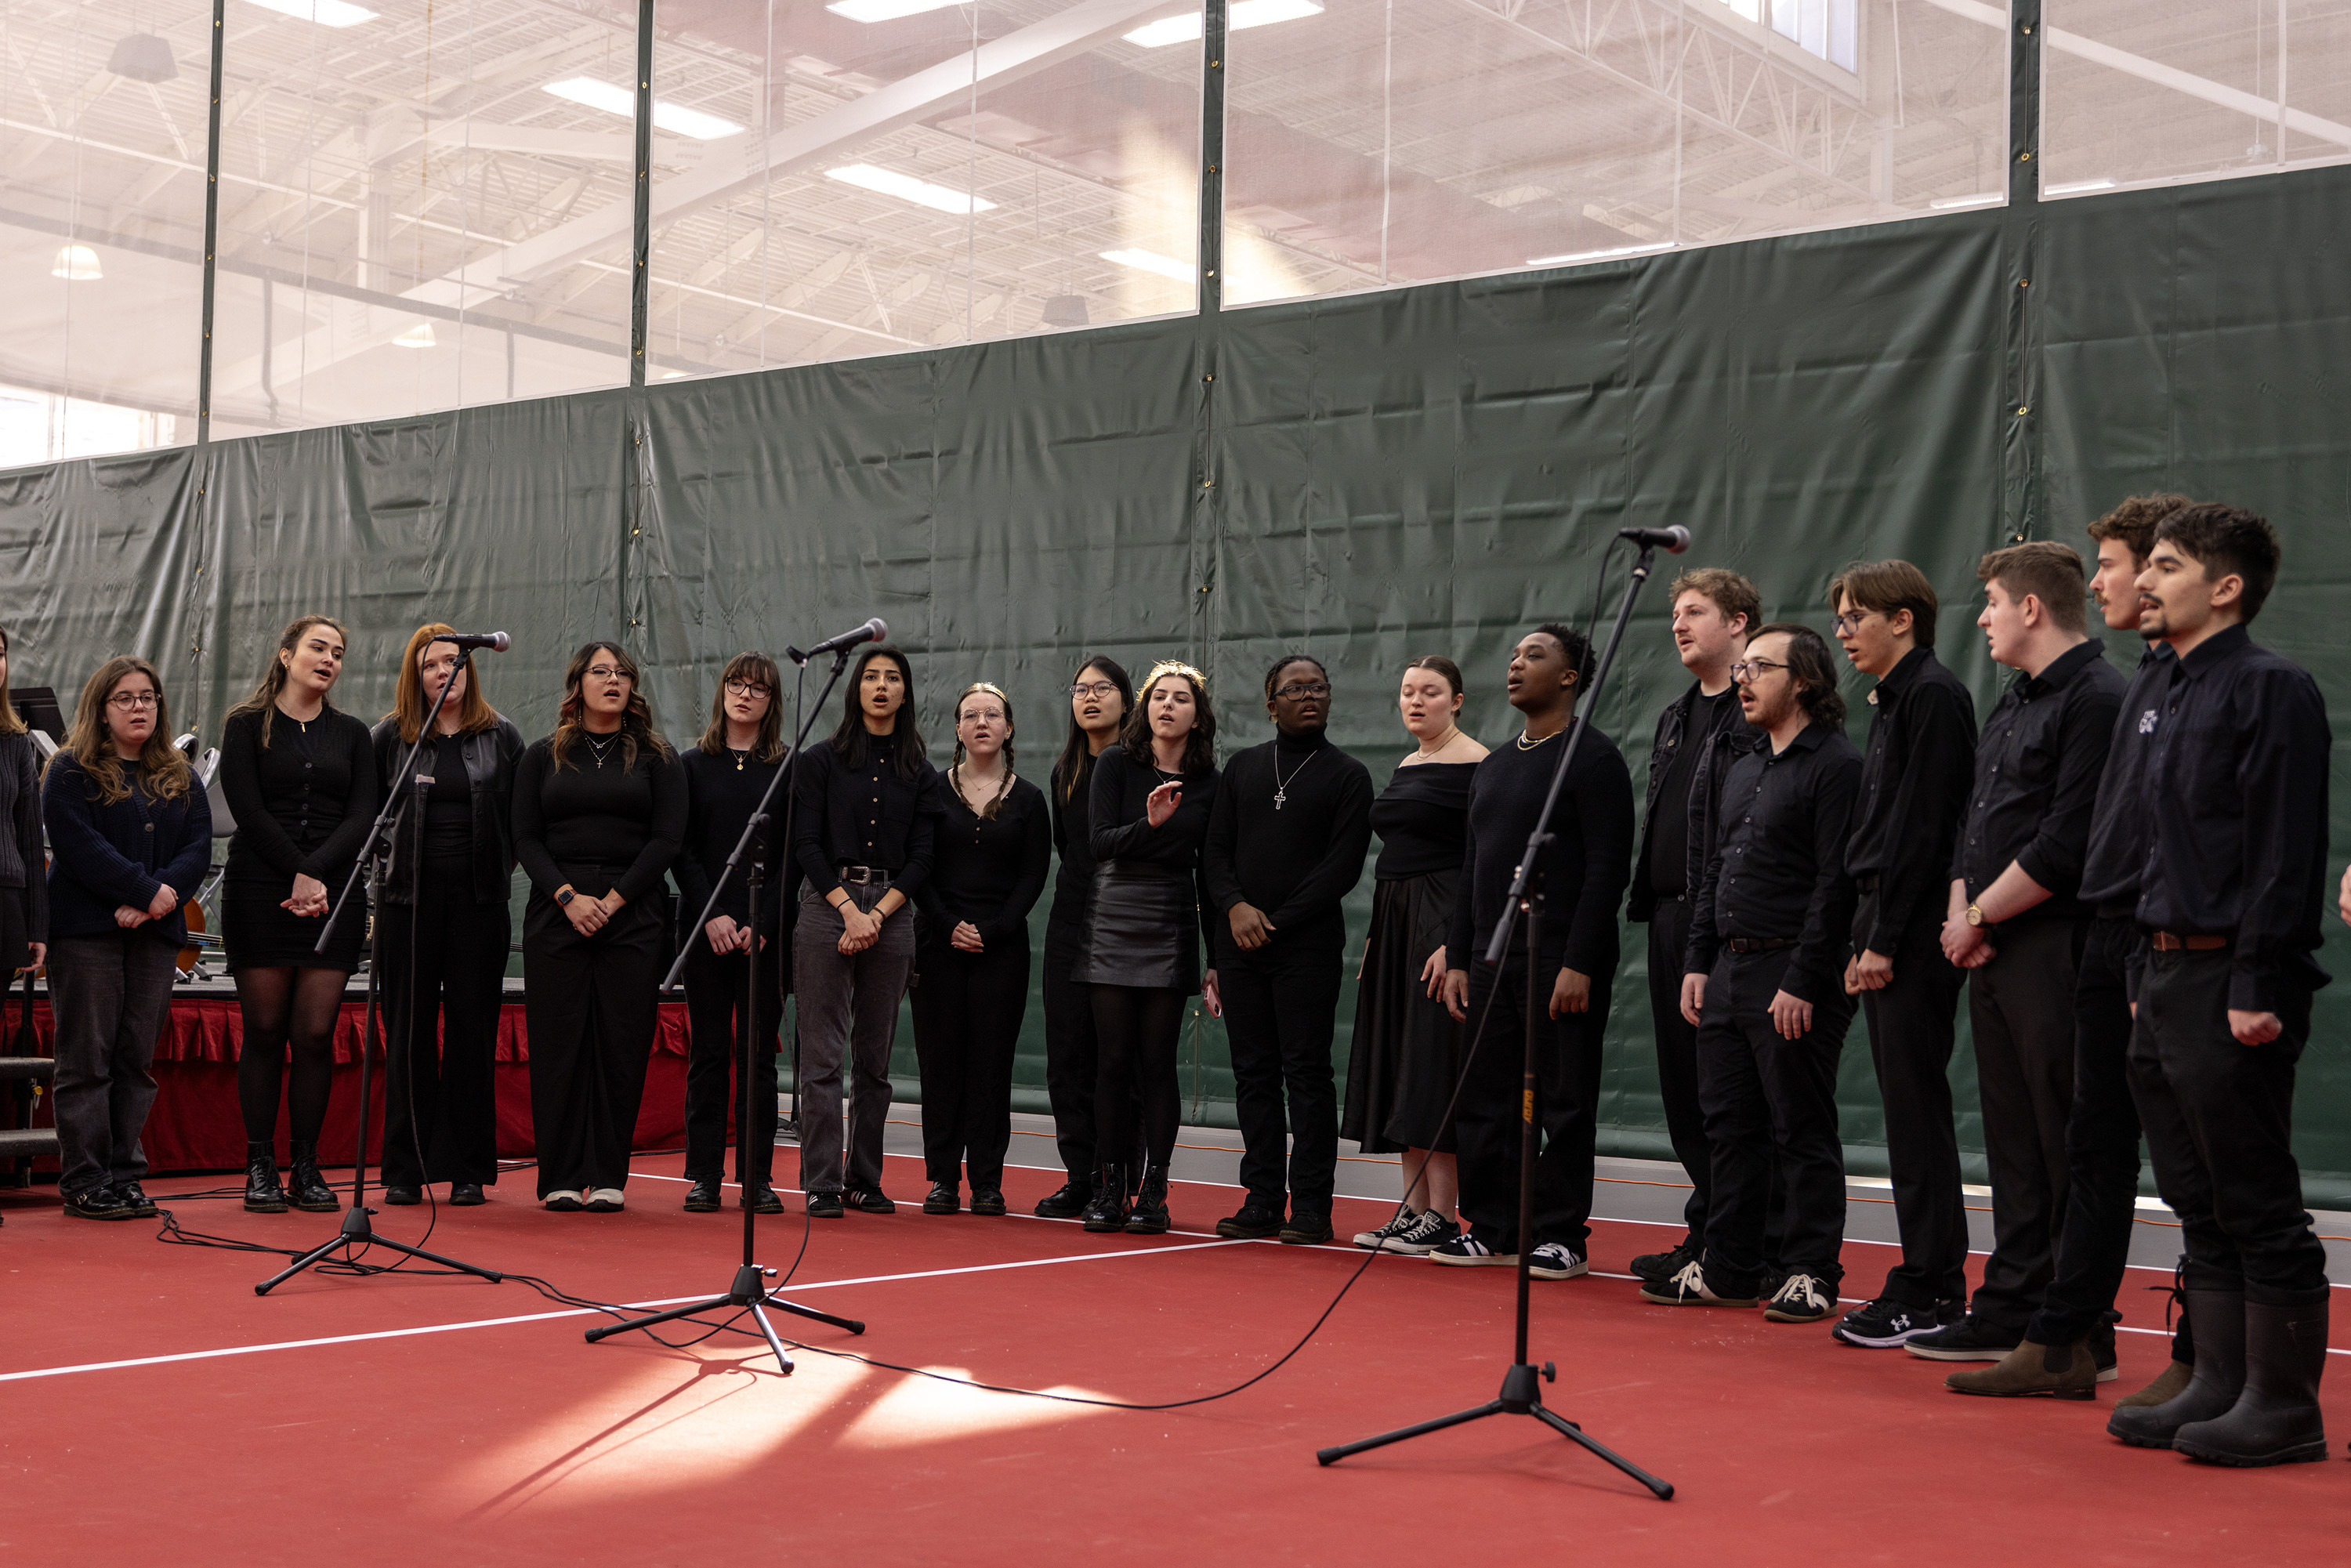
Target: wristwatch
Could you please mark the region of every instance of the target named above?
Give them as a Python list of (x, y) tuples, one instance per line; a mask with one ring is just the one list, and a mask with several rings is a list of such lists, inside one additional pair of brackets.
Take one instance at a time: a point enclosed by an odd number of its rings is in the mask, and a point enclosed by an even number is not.
[(568, 885), (556, 892), (553, 895), (553, 900), (559, 906), (566, 905), (577, 896), (576, 891)]
[(1973, 927), (1981, 928), (1988, 924), (1978, 904), (1970, 903), (1964, 911), (1964, 917), (1968, 925)]

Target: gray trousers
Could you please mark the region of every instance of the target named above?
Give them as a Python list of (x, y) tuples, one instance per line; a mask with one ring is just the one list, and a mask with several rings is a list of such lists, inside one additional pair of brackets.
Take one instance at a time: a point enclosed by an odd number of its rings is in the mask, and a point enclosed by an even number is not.
[[(914, 911), (904, 907), (885, 920), (877, 943), (859, 954), (844, 956), (837, 948), (845, 925), (839, 913), (812, 888), (805, 891), (794, 938), (793, 976), (800, 1058), (798, 1094), (800, 1186), (808, 1194), (839, 1192), (844, 1188), (843, 1060), (853, 1075), (844, 1184), (849, 1190), (880, 1191), (885, 1123), (892, 1098), (889, 1067), (901, 1000), (908, 991), (914, 959)], [(869, 911), (889, 889), (880, 884), (842, 884), (862, 910)]]
[(151, 933), (134, 930), (57, 938), (48, 948), (47, 977), (56, 1024), (55, 1119), (61, 1149), (60, 1197), (67, 1197), (101, 1186), (142, 1179), (149, 1168), (139, 1140), (157, 1091), (150, 1068), (170, 1004), (176, 949)]

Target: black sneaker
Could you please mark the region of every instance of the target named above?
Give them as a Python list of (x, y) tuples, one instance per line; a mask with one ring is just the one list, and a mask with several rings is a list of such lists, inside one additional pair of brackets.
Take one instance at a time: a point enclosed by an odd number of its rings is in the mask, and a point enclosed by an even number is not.
[(1903, 1347), (1914, 1355), (1935, 1361), (2001, 1361), (2016, 1349), (2022, 1337), (2019, 1330), (1998, 1328), (1970, 1314), (1957, 1322), (1909, 1338)]
[(721, 1184), (716, 1179), (701, 1179), (692, 1182), (682, 1204), (684, 1211), (693, 1213), (717, 1212), (721, 1207)]
[(1251, 1197), (1236, 1213), (1218, 1221), (1216, 1227), (1216, 1235), (1228, 1239), (1263, 1239), (1279, 1235), (1283, 1226), (1283, 1216), (1279, 1207), (1270, 1207)]
[(1366, 1249), (1382, 1250), (1387, 1239), (1405, 1234), (1419, 1224), (1422, 1215), (1405, 1207), (1379, 1228), (1352, 1236), (1352, 1245)]
[(458, 1182), (452, 1185), (450, 1203), (454, 1207), (473, 1207), (486, 1205), (486, 1199), (482, 1183)]
[(807, 1196), (806, 1210), (810, 1218), (841, 1218), (844, 1214), (843, 1197), (839, 1192), (810, 1192)]
[(1500, 1252), (1463, 1230), (1454, 1238), (1426, 1253), (1427, 1259), (1434, 1263), (1460, 1267), (1515, 1267), (1518, 1260), (1517, 1254)]
[(1278, 1230), (1278, 1239), (1284, 1244), (1300, 1245), (1321, 1245), (1330, 1243), (1335, 1237), (1327, 1216), (1311, 1212), (1295, 1214)]
[(1431, 1209), (1416, 1216), (1409, 1228), (1383, 1241), (1378, 1249), (1408, 1256), (1425, 1256), (1435, 1251), (1461, 1234), (1459, 1226)]
[(1576, 1278), (1589, 1274), (1588, 1261), (1583, 1254), (1562, 1243), (1545, 1242), (1537, 1246), (1529, 1259), (1529, 1273), (1531, 1278), (1554, 1281)]
[(1687, 1237), (1668, 1251), (1634, 1256), (1628, 1266), (1629, 1271), (1640, 1280), (1652, 1282), (1668, 1280), (1699, 1257), (1699, 1246), (1693, 1239)]
[(1964, 1303), (1949, 1300), (1927, 1308), (1882, 1297), (1847, 1313), (1832, 1331), (1832, 1338), (1862, 1348), (1898, 1348), (1912, 1338), (1959, 1322), (1965, 1317)]
[(976, 1188), (973, 1193), (969, 1210), (974, 1216), (989, 1217), (1001, 1217), (1007, 1213), (1007, 1205), (1000, 1190)]
[(750, 1208), (756, 1213), (765, 1215), (777, 1215), (784, 1212), (784, 1206), (772, 1186), (763, 1183), (745, 1186), (738, 1198), (738, 1207)]
[(868, 1214), (887, 1215), (895, 1213), (897, 1205), (878, 1189), (853, 1189), (843, 1194), (841, 1200), (845, 1205)]
[(69, 1196), (63, 1200), (63, 1212), (68, 1217), (97, 1220), (121, 1221), (137, 1218), (133, 1207), (110, 1186), (101, 1184)]
[[(157, 1218), (160, 1212), (158, 1206), (145, 1195), (140, 1182), (136, 1179), (114, 1184), (116, 1193), (131, 1209), (133, 1218)], [(2107, 1333), (2108, 1361), (2101, 1364), (2112, 1365), (2111, 1347), (2112, 1342), (2110, 1327)]]
[(1711, 1290), (1706, 1283), (1702, 1263), (1693, 1261), (1666, 1281), (1644, 1282), (1639, 1292), (1642, 1299), (1654, 1303), (1671, 1305), (1710, 1305), (1752, 1310), (1758, 1303), (1758, 1298), (1725, 1296)]
[(1074, 1218), (1081, 1216), (1092, 1196), (1092, 1184), (1072, 1179), (1035, 1205), (1034, 1212), (1038, 1217), (1057, 1219)]
[(961, 1209), (960, 1193), (957, 1184), (947, 1182), (934, 1183), (922, 1204), (922, 1212), (930, 1215), (944, 1215), (959, 1213)]
[(1769, 1298), (1763, 1314), (1767, 1321), (1792, 1323), (1813, 1323), (1826, 1320), (1836, 1309), (1837, 1300), (1834, 1285), (1807, 1273), (1798, 1272), (1788, 1275)]

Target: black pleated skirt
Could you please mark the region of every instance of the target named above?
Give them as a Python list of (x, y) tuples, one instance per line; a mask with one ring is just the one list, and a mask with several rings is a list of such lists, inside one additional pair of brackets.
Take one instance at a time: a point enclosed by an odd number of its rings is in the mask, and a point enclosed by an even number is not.
[(1154, 863), (1110, 862), (1097, 866), (1085, 943), (1072, 977), (1080, 983), (1176, 989), (1191, 995), (1200, 989), (1197, 901), (1191, 872)]
[(1446, 942), (1459, 873), (1449, 869), (1407, 878), (1377, 881), (1354, 1019), (1342, 1136), (1357, 1140), (1366, 1153), (1395, 1153), (1419, 1147), (1451, 1153), (1455, 1145), (1450, 1128), (1440, 1142), (1435, 1136), (1459, 1070), (1460, 1029), (1437, 998), (1428, 996), (1419, 976), (1429, 955)]
[[(357, 970), (366, 923), (365, 890), (356, 891), (343, 909), (333, 938), (323, 954), (313, 951), (328, 917), (300, 917), (279, 906), (290, 891), (290, 877), (282, 888), (276, 883), (226, 883), (223, 890), (224, 948), (229, 972), (246, 967), (307, 967), (340, 969), (347, 974)], [(340, 879), (328, 884), (330, 900), (341, 894)]]

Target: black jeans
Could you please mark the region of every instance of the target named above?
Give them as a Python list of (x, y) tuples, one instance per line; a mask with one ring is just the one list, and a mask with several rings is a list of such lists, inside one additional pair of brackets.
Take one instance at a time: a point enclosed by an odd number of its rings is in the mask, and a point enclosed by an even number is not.
[(147, 930), (119, 930), (110, 933), (57, 937), (49, 945), (47, 972), (55, 1022), (55, 1120), (60, 1145), (59, 1195), (68, 1197), (91, 1189), (143, 1179), (149, 1167), (139, 1140), (158, 1089), (150, 1069), (172, 997), (176, 949)]
[(2066, 1209), (2070, 1177), (2065, 1132), (2074, 1098), (2073, 1067), (2076, 1048), (2075, 1005), (2078, 967), (2087, 928), (2085, 922), (2050, 918), (2002, 926), (1991, 936), (1997, 956), (1970, 974), (1970, 1000), (1985, 1146), (1992, 1192), (1993, 1247), (1970, 1311), (1988, 1323), (2022, 1333), (2053, 1277), (2058, 1233)]
[(1030, 956), (1024, 932), (975, 955), (934, 937), (926, 925), (917, 946), (917, 980), (910, 999), (922, 1093), (920, 1111), (926, 1179), (954, 1185), (967, 1173), (974, 1193), (1000, 1190), (1010, 1131), (1010, 1093), (1014, 1056), (1025, 1015)]
[(2132, 1081), (2161, 1196), (2180, 1219), (2187, 1253), (2187, 1289), (2241, 1292), (2253, 1303), (2296, 1306), (2325, 1298), (2328, 1287), (2325, 1251), (2313, 1233), (2290, 1141), (2296, 1063), (2309, 1035), (2310, 997), (2306, 990), (2291, 990), (2277, 1009), (2284, 1032), (2265, 1046), (2241, 1046), (2230, 1032), (2227, 1017), (2231, 952), (2151, 952), (2141, 984), (2129, 1057)]
[(1265, 946), (1247, 954), (1219, 933), (1216, 962), (1235, 1085), (1236, 1112), (1243, 1144), (1239, 1180), (1254, 1200), (1280, 1213), (1286, 1190), (1293, 1217), (1329, 1217), (1337, 1156), (1338, 1106), (1332, 1059), (1335, 1017), (1343, 979), (1343, 922), (1334, 910), (1327, 918), (1278, 936)]
[[(624, 904), (593, 936), (582, 936), (548, 894), (534, 890), (525, 915), (524, 952), (531, 1094), (539, 1197), (589, 1188), (623, 1188), (656, 1025), (667, 901), (657, 894)], [(561, 866), (581, 896), (598, 896), (611, 884), (609, 870)]]
[[(1456, 1124), (1460, 1209), (1475, 1238), (1500, 1252), (1513, 1252), (1518, 1243), (1527, 972), (1523, 956), (1511, 956), (1499, 970), (1479, 959), (1471, 962), (1467, 1031), (1462, 1048), (1468, 1061)], [(1533, 1177), (1532, 1243), (1556, 1242), (1583, 1254), (1590, 1230), (1602, 1049), (1614, 966), (1592, 977), (1589, 1011), (1547, 1017), (1553, 970), (1545, 976), (1536, 1002), (1536, 1119), (1541, 1136)]]
[(1713, 1199), (1705, 1237), (1705, 1270), (1708, 1285), (1721, 1294), (1746, 1296), (1756, 1292), (1767, 1260), (1765, 1241), (1773, 1176), (1785, 1192), (1778, 1265), (1791, 1274), (1810, 1274), (1833, 1289), (1844, 1277), (1840, 1258), (1845, 1214), (1845, 1187), (1835, 1094), (1838, 1061), (1855, 1007), (1840, 990), (1815, 1002), (1812, 1028), (1795, 1040), (1781, 1036), (1769, 1012), (1792, 956), (1790, 949), (1743, 955), (1724, 950), (1709, 976), (1697, 1036), (1700, 1092), (1713, 1164)]
[(1694, 1188), (1684, 1207), (1685, 1221), (1693, 1241), (1704, 1237), (1709, 1206), (1712, 1158), (1698, 1094), (1698, 1031), (1680, 1013), (1680, 998), (1693, 906), (1687, 898), (1659, 898), (1647, 927), (1648, 985), (1661, 1103), (1671, 1146)]
[(778, 1107), (777, 1065), (783, 998), (778, 946), (789, 934), (765, 933), (768, 949), (758, 956), (713, 953), (705, 931), (691, 934), (684, 976), (690, 1025), (685, 1099), (686, 1158), (683, 1175), (690, 1181), (723, 1181), (730, 1111), (739, 1109), (744, 1090), (734, 1071), (742, 1048), (742, 1033), (756, 985), (758, 1030), (748, 1074), (749, 1116), (742, 1125), (743, 1145), (737, 1158), (737, 1180), (747, 1186), (770, 1184)]
[(385, 1186), (416, 1186), (440, 1181), (492, 1185), (497, 1180), (495, 1053), (512, 921), (507, 904), (475, 903), (470, 862), (433, 862), (423, 865), (419, 906), (384, 903), (375, 918), (388, 1061), (406, 1067), (387, 1066), (381, 1167)]
[[(1940, 911), (1921, 907), (1896, 946), (1893, 980), (1883, 989), (1860, 994), (1883, 1105), (1889, 1171), (1902, 1256), (1878, 1293), (1881, 1298), (1916, 1308), (1966, 1298), (1969, 1239), (1949, 1070), (1954, 1048), (1957, 1002), (1966, 975), (1945, 959), (1939, 945)], [(1856, 948), (1876, 921), (1876, 897), (1865, 894), (1855, 915)]]

